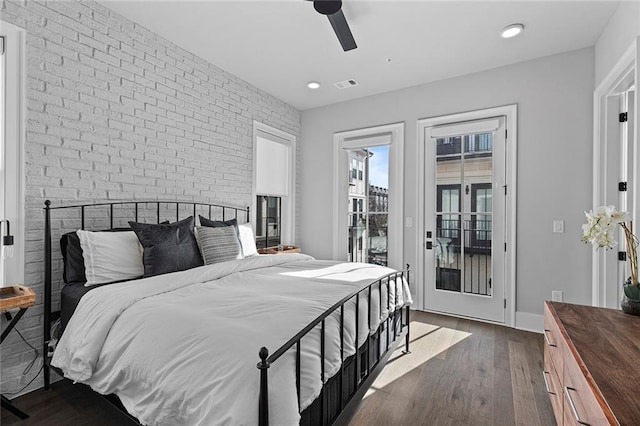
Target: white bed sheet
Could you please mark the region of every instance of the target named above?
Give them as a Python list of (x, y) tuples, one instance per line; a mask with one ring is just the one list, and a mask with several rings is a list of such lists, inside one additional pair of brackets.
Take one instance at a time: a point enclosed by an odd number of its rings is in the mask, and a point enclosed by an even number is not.
[[(257, 367), (259, 347), (264, 346), (274, 351), (344, 296), (391, 272), (389, 268), (366, 264), (319, 261), (301, 254), (252, 257), (93, 289), (82, 298), (57, 347), (52, 362), (72, 380), (88, 384), (96, 391), (103, 394), (117, 393), (127, 410), (144, 424), (163, 425), (257, 425), (258, 412), (259, 374)], [(269, 368), (270, 423), (277, 425), (299, 424), (299, 415), (319, 394), (322, 386), (320, 370), (320, 328), (305, 337), (301, 344), (301, 396), (297, 400), (294, 351), (289, 351)], [(359, 346), (388, 315), (387, 306), (393, 310), (412, 302), (407, 282), (399, 279), (391, 284), (388, 301), (386, 286), (373, 288), (370, 307), (367, 289), (359, 298)], [(325, 322), (325, 382), (339, 370), (340, 362), (339, 310)], [(344, 358), (355, 354), (355, 299), (345, 304)], [(371, 309), (371, 323), (367, 324), (367, 309)]]

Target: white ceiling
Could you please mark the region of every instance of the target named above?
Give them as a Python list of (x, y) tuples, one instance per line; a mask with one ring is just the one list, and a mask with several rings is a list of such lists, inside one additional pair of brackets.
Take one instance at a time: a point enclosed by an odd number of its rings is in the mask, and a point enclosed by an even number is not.
[[(618, 5), (617, 1), (385, 1), (344, 0), (343, 10), (358, 46), (354, 51), (343, 52), (327, 18), (315, 12), (311, 2), (302, 0), (211, 1), (122, 1), (102, 0), (106, 6), (202, 58), (302, 110), (470, 73), (594, 45)], [(510, 23), (524, 23), (526, 29), (520, 36), (507, 40), (499, 38), (499, 30)], [(340, 91), (331, 83), (353, 78), (361, 85)], [(319, 90), (309, 90), (305, 84), (313, 79), (323, 84)]]

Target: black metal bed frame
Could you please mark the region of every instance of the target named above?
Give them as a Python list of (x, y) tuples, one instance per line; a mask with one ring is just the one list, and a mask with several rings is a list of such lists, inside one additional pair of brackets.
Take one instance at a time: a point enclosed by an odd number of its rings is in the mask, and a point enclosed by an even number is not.
[[(404, 336), (405, 340), (405, 354), (409, 352), (410, 334), (410, 312), (408, 304), (399, 309), (391, 311), (391, 301), (389, 288), (396, 283), (397, 278), (404, 279), (409, 273), (409, 264), (405, 271), (394, 272), (386, 275), (344, 297), (309, 324), (287, 342), (270, 355), (267, 347), (262, 347), (259, 352), (260, 362), (256, 365), (260, 372), (259, 417), (259, 426), (269, 426), (268, 399), (268, 370), (271, 365), (295, 345), (295, 352), (296, 386), (298, 401), (300, 400), (300, 385), (301, 339), (320, 325), (320, 368), (323, 387), (318, 398), (320, 402), (320, 415), (319, 424), (323, 426), (341, 420), (340, 416), (345, 410), (346, 406), (354, 402), (359, 404), (358, 398), (353, 398), (361, 387), (367, 389), (379, 372), (378, 366), (382, 367), (386, 361), (385, 355), (390, 355), (389, 349), (395, 349), (394, 343)], [(325, 319), (339, 310), (340, 314), (340, 339), (341, 369), (338, 374), (339, 386), (339, 404), (338, 417), (331, 419), (327, 419), (326, 406), (326, 396), (324, 391), (325, 375)], [(361, 366), (362, 358), (359, 353), (359, 309), (361, 294), (366, 292), (367, 304), (367, 322), (370, 329), (371, 319), (371, 304), (372, 290), (374, 286), (378, 286), (380, 323), (375, 333), (379, 338), (375, 340), (379, 346), (382, 324), (386, 333), (386, 348), (375, 364), (371, 366), (370, 345), (371, 339), (367, 338), (365, 342), (366, 348), (366, 369)], [(344, 369), (345, 365), (344, 350), (344, 307), (351, 299), (355, 299), (355, 343), (356, 348), (355, 359), (354, 392), (345, 398), (343, 390), (344, 386)], [(385, 284), (387, 291), (387, 318), (382, 322), (382, 288)], [(394, 327), (394, 335), (391, 342), (389, 337), (391, 326), (398, 318), (400, 322), (400, 334)], [(403, 309), (406, 311), (406, 325), (402, 320)]]
[[(296, 385), (298, 400), (300, 396), (300, 370), (301, 340), (316, 327), (320, 326), (321, 376), (323, 387), (319, 396), (320, 408), (319, 425), (324, 425), (343, 422), (354, 413), (360, 398), (378, 374), (395, 348), (395, 344), (403, 337), (405, 338), (405, 353), (409, 353), (409, 335), (410, 311), (408, 305), (392, 311), (389, 288), (399, 278), (408, 280), (409, 264), (405, 270), (391, 273), (344, 297), (303, 329), (270, 355), (266, 347), (262, 347), (259, 352), (260, 388), (258, 407), (259, 413), (259, 426), (269, 426), (268, 403), (268, 370), (270, 366), (295, 345), (296, 349)], [(139, 218), (139, 206), (156, 205), (156, 222), (160, 224), (161, 214), (161, 205), (175, 205), (175, 218), (179, 220), (181, 207), (192, 207), (194, 218), (199, 207), (208, 208), (208, 215), (211, 219), (212, 209), (222, 209), (222, 219), (226, 220), (226, 212), (231, 211), (236, 219), (239, 213), (246, 214), (246, 221), (250, 221), (250, 209), (215, 204), (168, 200), (106, 202), (52, 207), (50, 200), (45, 200), (44, 259), (44, 309), (43, 358), (44, 386), (47, 391), (50, 387), (50, 373), (52, 369), (62, 375), (61, 371), (49, 364), (49, 347), (51, 339), (51, 325), (61, 312), (52, 312), (52, 260), (51, 239), (52, 235), (51, 216), (53, 210), (80, 209), (80, 229), (85, 230), (85, 213), (88, 208), (108, 208), (109, 229), (113, 228), (114, 218), (114, 206), (133, 206), (134, 210), (133, 220), (137, 222)], [(330, 419), (326, 414), (325, 371), (325, 319), (340, 310), (341, 365), (338, 378), (339, 382), (339, 409), (336, 416)], [(366, 357), (365, 368), (361, 365), (363, 361), (358, 345), (359, 337), (359, 306), (361, 297), (368, 297), (368, 323), (371, 324), (371, 305), (372, 289), (378, 285), (380, 314), (382, 318), (382, 287), (386, 285), (387, 295), (387, 318), (380, 323), (374, 335), (379, 346), (383, 328), (386, 333), (386, 349), (378, 354), (377, 360), (372, 364), (370, 353), (370, 335), (366, 341)], [(345, 396), (343, 391), (345, 387), (344, 378), (345, 361), (344, 354), (344, 305), (355, 298), (355, 368), (353, 392)], [(122, 409), (122, 405), (106, 396), (108, 401)], [(394, 329), (392, 341), (389, 336), (391, 325)], [(137, 420), (127, 413), (132, 420)]]

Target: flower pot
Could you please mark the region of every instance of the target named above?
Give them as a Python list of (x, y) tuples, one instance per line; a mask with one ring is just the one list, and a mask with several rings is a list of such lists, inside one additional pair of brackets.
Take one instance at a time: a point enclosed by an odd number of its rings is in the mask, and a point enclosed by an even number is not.
[(640, 285), (632, 285), (630, 279), (623, 284), (624, 295), (629, 299), (633, 301), (637, 301), (640, 302)]
[(634, 301), (630, 299), (624, 295), (621, 301), (621, 307), (622, 311), (628, 314), (640, 316), (640, 301)]
[(625, 313), (633, 315), (640, 315), (640, 286), (636, 285), (632, 285), (628, 282), (623, 285), (624, 292), (621, 301), (621, 308)]

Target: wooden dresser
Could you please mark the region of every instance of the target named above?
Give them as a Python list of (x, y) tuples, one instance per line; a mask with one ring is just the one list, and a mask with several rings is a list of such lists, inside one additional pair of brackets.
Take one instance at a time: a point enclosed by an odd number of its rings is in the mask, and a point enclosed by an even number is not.
[(544, 377), (558, 425), (612, 425), (635, 426), (640, 425), (640, 319), (617, 310), (545, 301), (544, 322)]

